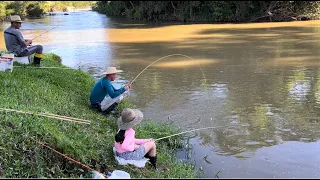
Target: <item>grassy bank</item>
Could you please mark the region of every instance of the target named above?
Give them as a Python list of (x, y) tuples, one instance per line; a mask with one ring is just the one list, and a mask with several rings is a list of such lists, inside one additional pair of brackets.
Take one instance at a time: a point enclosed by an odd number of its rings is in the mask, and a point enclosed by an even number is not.
[[(172, 156), (174, 149), (181, 147), (180, 137), (172, 138), (157, 142), (157, 149), (159, 158), (159, 171), (155, 172), (149, 164), (146, 168), (137, 168), (133, 166), (118, 166), (114, 159), (112, 149), (116, 127), (116, 118), (124, 107), (133, 107), (130, 103), (124, 102), (118, 106), (116, 113), (112, 116), (106, 117), (88, 108), (88, 98), (95, 81), (89, 74), (77, 70), (63, 69), (44, 69), (28, 68), (14, 68), (13, 73), (0, 72), (0, 107), (20, 110), (24, 111), (43, 112), (56, 114), (89, 120), (92, 121), (90, 125), (58, 120), (34, 115), (27, 115), (10, 112), (0, 112), (0, 177), (9, 178), (39, 178), (44, 177), (49, 178), (90, 177), (89, 170), (68, 160), (48, 149), (42, 147), (30, 139), (33, 137), (45, 143), (51, 147), (101, 172), (113, 171), (117, 169), (126, 171), (134, 178), (180, 178), (184, 177), (191, 178), (196, 176), (192, 166), (183, 163)], [(146, 120), (137, 127), (137, 138), (157, 138), (176, 133), (180, 130), (169, 124), (160, 125), (150, 120)], [(46, 54), (43, 59), (42, 64), (48, 66), (64, 67), (59, 62), (60, 58), (52, 54)]]

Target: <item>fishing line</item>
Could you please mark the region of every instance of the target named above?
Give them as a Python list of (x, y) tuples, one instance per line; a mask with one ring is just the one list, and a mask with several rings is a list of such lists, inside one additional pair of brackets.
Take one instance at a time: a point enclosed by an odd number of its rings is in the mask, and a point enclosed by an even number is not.
[(48, 30), (37, 36), (30, 40), (33, 40), (37, 38), (50, 31), (58, 27), (56, 26)]
[(219, 128), (217, 127), (208, 127), (204, 128), (201, 128), (187, 131), (175, 134), (168, 136), (167, 136), (153, 140), (156, 141), (168, 138), (182, 134), (184, 134), (190, 132), (196, 131), (199, 130), (208, 129), (215, 128)]
[[(168, 57), (175, 56), (181, 56), (186, 57), (192, 60), (194, 60), (194, 59), (186, 55), (182, 54), (170, 54), (172, 55), (168, 55), (158, 59), (150, 64), (137, 75), (131, 82), (132, 85), (134, 81), (148, 68), (155, 63), (159, 61)], [(204, 80), (205, 78), (206, 80), (205, 75), (200, 65), (197, 63), (197, 64), (199, 67), (201, 71), (204, 78)]]

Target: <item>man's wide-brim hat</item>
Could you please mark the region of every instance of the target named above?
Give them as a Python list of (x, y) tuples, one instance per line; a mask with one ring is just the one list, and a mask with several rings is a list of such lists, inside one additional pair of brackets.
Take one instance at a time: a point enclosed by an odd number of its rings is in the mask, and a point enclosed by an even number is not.
[(108, 67), (106, 71), (101, 74), (101, 76), (110, 74), (114, 74), (119, 73), (124, 71), (120, 70), (117, 70), (116, 67)]
[(122, 111), (121, 116), (117, 121), (118, 127), (121, 130), (126, 130), (133, 127), (141, 122), (143, 118), (143, 114), (140, 110), (136, 109), (133, 109), (127, 108)]
[(13, 22), (21, 22), (19, 23), (23, 22), (20, 17), (19, 15), (12, 15), (14, 16), (10, 16), (10, 21)]

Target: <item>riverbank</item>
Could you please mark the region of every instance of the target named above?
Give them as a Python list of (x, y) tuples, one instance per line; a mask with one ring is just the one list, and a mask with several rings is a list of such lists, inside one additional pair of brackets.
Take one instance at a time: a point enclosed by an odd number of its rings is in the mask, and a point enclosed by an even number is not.
[[(0, 177), (9, 178), (90, 178), (89, 170), (68, 160), (48, 149), (42, 147), (30, 139), (33, 137), (40, 141), (45, 143), (54, 149), (71, 157), (101, 172), (117, 170), (123, 170), (129, 173), (132, 178), (192, 178), (196, 176), (192, 165), (184, 164), (173, 156), (175, 149), (180, 148), (182, 143), (179, 137), (171, 138), (157, 142), (159, 171), (155, 172), (151, 166), (141, 169), (130, 166), (119, 166), (115, 162), (112, 150), (116, 128), (116, 119), (124, 107), (133, 107), (130, 103), (124, 102), (118, 107), (114, 116), (106, 117), (90, 109), (87, 104), (89, 93), (96, 81), (88, 74), (79, 70), (71, 69), (55, 69), (21, 68), (15, 67), (12, 73), (0, 72), (0, 92), (0, 107), (26, 111), (50, 113), (90, 120), (90, 125), (32, 115), (27, 115), (10, 112), (0, 112), (1, 125), (0, 130)], [(170, 124), (159, 124), (146, 119), (137, 129), (137, 138), (157, 138), (176, 133), (180, 130)], [(47, 67), (63, 67), (58, 56), (51, 54), (45, 54), (42, 64)]]
[(88, 7), (92, 7), (95, 3), (95, 1), (41, 1), (37, 2), (33, 1), (4, 1), (0, 2), (0, 8), (4, 10), (0, 12), (0, 22), (6, 21), (10, 16), (11, 15), (19, 15), (22, 19), (23, 20), (26, 18), (41, 18), (44, 14), (44, 12), (49, 12), (62, 11), (64, 12), (76, 9), (87, 9)]
[(239, 2), (235, 1), (217, 1), (213, 2), (207, 1), (176, 1), (178, 2), (170, 1), (165, 2), (163, 1), (150, 1), (146, 2), (140, 1), (99, 1), (94, 5), (93, 10), (111, 17), (125, 17), (129, 19), (153, 21), (158, 22), (162, 21), (173, 22), (211, 23), (237, 23), (260, 22), (284, 22), (298, 20), (317, 20), (320, 16), (320, 10), (319, 12), (320, 2), (306, 1), (302, 2), (292, 1), (288, 2), (284, 1), (243, 1)]
[(319, 17), (311, 16), (306, 16), (300, 15), (298, 16), (288, 17), (281, 19), (280, 18), (276, 19), (271, 15), (267, 15), (255, 18), (251, 20), (245, 21), (215, 21), (217, 22), (209, 21), (197, 21), (177, 20), (155, 20), (137, 19), (129, 17), (121, 16), (110, 16), (104, 13), (100, 12), (96, 10), (91, 10), (101, 14), (103, 14), (107, 16), (112, 18), (124, 20), (128, 20), (133, 22), (140, 23), (169, 24), (180, 24), (178, 25), (184, 24), (188, 25), (199, 24), (240, 24), (261, 23), (279, 23), (294, 22), (311, 21), (320, 20), (320, 15)]

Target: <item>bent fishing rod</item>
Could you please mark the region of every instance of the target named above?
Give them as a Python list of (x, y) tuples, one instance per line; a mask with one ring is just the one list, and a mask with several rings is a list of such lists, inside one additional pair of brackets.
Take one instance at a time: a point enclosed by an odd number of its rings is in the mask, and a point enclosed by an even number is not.
[[(159, 61), (168, 57), (175, 56), (181, 56), (186, 57), (192, 60), (195, 60), (189, 56), (182, 54), (170, 54), (172, 55), (168, 55), (160, 58), (156, 60), (150, 64), (139, 73), (130, 83), (133, 84), (133, 83), (144, 71), (155, 63)], [(204, 79), (206, 79), (206, 77), (203, 70), (198, 62), (197, 64), (199, 67), (202, 73)], [(116, 101), (115, 99), (114, 102)]]
[[(172, 55), (168, 55), (163, 57), (156, 60), (150, 64), (139, 73), (131, 82), (132, 85), (134, 81), (148, 68), (155, 63), (159, 61), (168, 57), (175, 56), (181, 56), (186, 57), (192, 60), (195, 60), (189, 56), (182, 54), (170, 54)], [(205, 78), (206, 80), (205, 75), (200, 65), (200, 64), (197, 63), (201, 71), (204, 78)]]

